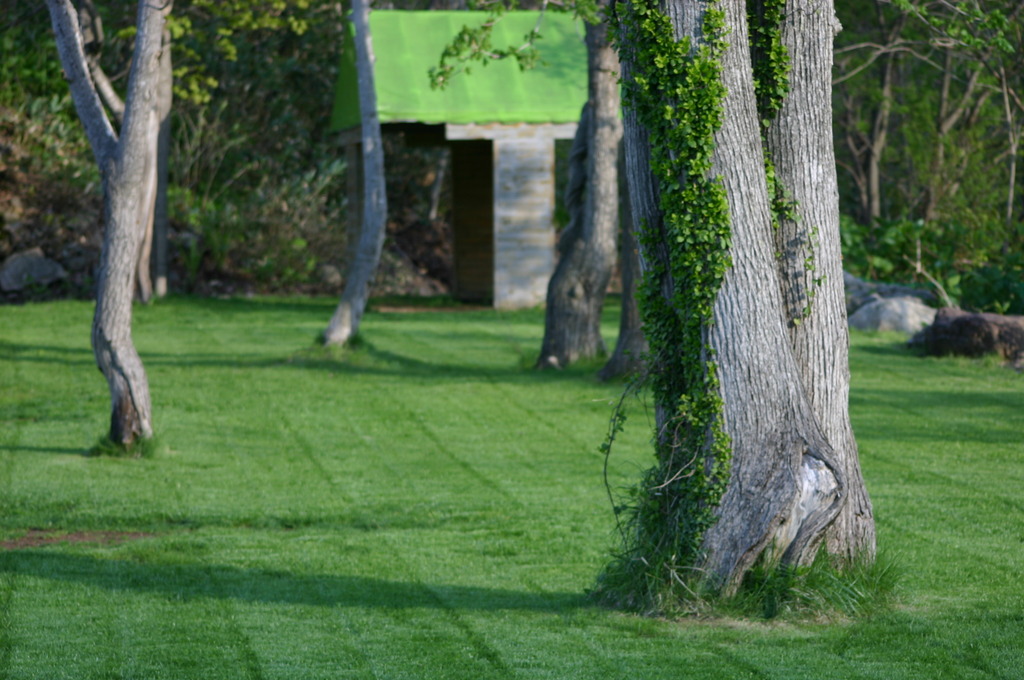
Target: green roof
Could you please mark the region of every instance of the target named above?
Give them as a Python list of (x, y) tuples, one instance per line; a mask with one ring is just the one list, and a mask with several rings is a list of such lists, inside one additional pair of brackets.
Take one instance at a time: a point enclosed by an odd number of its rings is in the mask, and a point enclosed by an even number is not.
[[(430, 85), (427, 69), (438, 64), (443, 50), (463, 26), (477, 27), (489, 15), (481, 11), (371, 11), (370, 24), (375, 56), (375, 85), (381, 123), (404, 122), (469, 124), (474, 123), (559, 123), (576, 122), (587, 96), (587, 64), (583, 23), (564, 13), (547, 12), (540, 25), (541, 39), (537, 42), (541, 64), (524, 71), (511, 58), (470, 65), (470, 73), (458, 73), (444, 90), (433, 90)], [(331, 127), (342, 130), (360, 124), (352, 28), (350, 21), (342, 54)], [(492, 44), (497, 48), (520, 44), (537, 23), (539, 13), (523, 11), (506, 13), (493, 29)]]

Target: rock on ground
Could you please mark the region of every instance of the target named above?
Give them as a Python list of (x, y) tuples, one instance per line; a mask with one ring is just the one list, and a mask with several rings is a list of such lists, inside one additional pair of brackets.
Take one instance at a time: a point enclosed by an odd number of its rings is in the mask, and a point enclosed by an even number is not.
[(910, 344), (922, 346), (927, 354), (940, 356), (950, 354), (975, 357), (995, 354), (1012, 363), (1019, 369), (1024, 367), (1024, 316), (1008, 316), (986, 313), (974, 313), (952, 308), (938, 309), (934, 323), (915, 335)]
[(918, 297), (893, 297), (887, 298), (876, 295), (857, 309), (849, 318), (850, 327), (867, 331), (895, 331), (909, 333), (916, 333), (933, 322), (937, 310), (926, 305)]
[(6, 258), (0, 268), (0, 290), (8, 292), (19, 291), (33, 284), (45, 286), (67, 277), (67, 273), (61, 265), (55, 261), (45, 257), (41, 248), (36, 247), (16, 253)]

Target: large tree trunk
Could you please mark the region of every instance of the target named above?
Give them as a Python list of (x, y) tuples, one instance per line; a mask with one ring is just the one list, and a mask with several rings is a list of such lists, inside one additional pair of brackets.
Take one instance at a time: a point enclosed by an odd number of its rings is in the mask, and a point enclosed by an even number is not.
[(356, 59), (362, 130), (361, 140), (364, 184), (363, 216), (358, 243), (347, 273), (345, 286), (340, 301), (324, 334), (324, 343), (328, 345), (343, 345), (357, 333), (369, 297), (370, 285), (378, 267), (384, 241), (387, 212), (383, 151), (374, 84), (373, 66), (374, 60), (369, 24), (369, 9), (367, 0), (353, 0), (352, 16), (355, 28)]
[(155, 109), (157, 64), (165, 19), (171, 2), (158, 6), (139, 0), (137, 32), (127, 91), (125, 112), (120, 136), (115, 134), (89, 73), (77, 16), (69, 0), (47, 0), (59, 52), (77, 110), (84, 126), (102, 175), (106, 219), (97, 286), (97, 301), (92, 330), (92, 343), (98, 366), (108, 381), (111, 397), (110, 439), (127, 447), (140, 438), (149, 438), (153, 435), (150, 396), (146, 375), (131, 338), (131, 321), (133, 285), (144, 229), (151, 214), (156, 166), (157, 113)]
[(783, 193), (791, 202), (792, 213), (780, 215), (776, 238), (781, 288), (790, 337), (803, 384), (814, 414), (841, 464), (847, 481), (848, 500), (829, 532), (828, 551), (848, 559), (875, 554), (875, 534), (872, 509), (863, 481), (848, 409), (849, 382), (848, 339), (839, 224), (838, 195), (832, 132), (831, 81), (832, 40), (839, 27), (830, 0), (789, 0), (782, 22), (782, 41), (787, 49), (791, 66), (790, 89), (766, 134), (767, 148)]
[[(706, 88), (707, 69), (695, 69), (679, 78), (697, 82), (682, 90), (670, 83), (646, 102), (643, 93), (632, 96), (627, 117), (627, 156), (634, 220), (644, 226), (641, 241), (645, 283), (644, 324), (651, 344), (659, 465), (645, 480), (638, 533), (630, 559), (642, 569), (661, 570), (646, 577), (667, 584), (681, 580), (731, 590), (758, 559), (801, 565), (811, 561), (846, 498), (846, 471), (822, 431), (807, 398), (787, 331), (775, 258), (775, 245), (750, 60), (745, 1), (721, 0), (725, 25), (720, 77), (725, 89), (720, 127), (714, 132), (712, 162), (701, 177), (680, 175), (652, 184), (665, 155), (654, 164), (651, 153), (675, 152), (676, 131), (701, 124), (707, 115), (687, 109), (686, 93)], [(708, 2), (667, 0), (660, 7), (669, 18), (676, 39), (690, 38), (690, 58), (713, 37), (704, 34)], [(626, 16), (622, 45), (626, 80), (658, 77), (649, 64), (662, 65), (650, 54), (639, 58), (634, 50), (649, 37), (631, 31), (641, 23)], [(705, 231), (706, 211), (716, 209), (715, 186), (724, 189), (729, 235)], [(699, 300), (710, 284), (706, 269), (714, 269), (724, 248), (727, 268), (708, 311)], [(700, 341), (695, 350), (687, 339), (695, 330)], [(662, 112), (680, 117), (661, 123)], [(695, 198), (690, 187), (703, 187)]]
[[(571, 169), (567, 198), (572, 219), (560, 243), (561, 256), (548, 288), (544, 338), (537, 366), (560, 368), (580, 359), (604, 354), (605, 347), (600, 330), (601, 312), (615, 260), (619, 204), (618, 199), (617, 160), (622, 131), (619, 115), (618, 59), (609, 42), (607, 23), (586, 26), (588, 52), (589, 98), (581, 117), (572, 154), (576, 159), (585, 158), (585, 171), (583, 175)], [(574, 210), (572, 205), (582, 198), (582, 210)]]
[(788, 564), (808, 564), (841, 506), (846, 484), (843, 473), (809, 406), (785, 329), (777, 272), (773, 266), (775, 250), (762, 154), (758, 152), (759, 130), (747, 44), (745, 2), (723, 2), (730, 41), (722, 58), (722, 78), (727, 90), (723, 125), (715, 139), (716, 149), (712, 172), (720, 175), (728, 197), (732, 228), (732, 264), (714, 306), (714, 320), (708, 332), (708, 344), (715, 353), (720, 371), (725, 427), (732, 445), (732, 474), (718, 511), (718, 519), (705, 536), (705, 567), (723, 584), (734, 585), (768, 546)]

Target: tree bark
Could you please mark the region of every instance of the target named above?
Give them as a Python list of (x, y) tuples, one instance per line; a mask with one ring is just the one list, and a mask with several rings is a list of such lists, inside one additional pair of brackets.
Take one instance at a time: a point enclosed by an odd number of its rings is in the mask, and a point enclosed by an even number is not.
[[(136, 280), (136, 294), (139, 301), (149, 303), (154, 294), (162, 298), (166, 293), (167, 257), (167, 174), (170, 149), (170, 115), (173, 93), (173, 74), (170, 49), (171, 43), (170, 32), (165, 28), (162, 33), (162, 48), (160, 53), (158, 71), (157, 102), (159, 125), (158, 160), (156, 176), (149, 180), (156, 183), (156, 187), (146, 190), (154, 196), (154, 205), (147, 224), (137, 263)], [(105, 38), (101, 17), (92, 0), (81, 0), (78, 16), (89, 74), (104, 105), (120, 126), (123, 122), (126, 104), (120, 97), (102, 67), (100, 59)], [(168, 15), (174, 0), (167, 0), (165, 10)]]
[(383, 247), (387, 214), (383, 153), (380, 125), (375, 94), (373, 69), (374, 59), (369, 24), (369, 9), (367, 0), (353, 0), (353, 20), (355, 28), (356, 61), (361, 118), (361, 139), (364, 183), (363, 217), (358, 244), (347, 273), (345, 286), (339, 303), (324, 334), (324, 343), (328, 345), (343, 345), (357, 333), (369, 296), (370, 284), (377, 269)]
[[(579, 359), (602, 355), (606, 352), (600, 330), (601, 312), (614, 265), (619, 206), (617, 160), (622, 131), (619, 115), (618, 59), (610, 44), (607, 23), (586, 26), (588, 52), (589, 98), (582, 114), (573, 147), (572, 157), (584, 159), (586, 169), (582, 176), (571, 168), (566, 200), (573, 217), (560, 242), (561, 256), (548, 286), (544, 337), (537, 367), (542, 368), (561, 368)], [(572, 210), (572, 204), (579, 202), (582, 193), (582, 210)]]
[[(820, 428), (807, 397), (786, 328), (775, 251), (758, 116), (755, 106), (745, 6), (741, 0), (724, 0), (715, 5), (725, 13), (726, 46), (719, 63), (725, 91), (723, 124), (715, 135), (711, 177), (718, 177), (725, 191), (731, 228), (730, 265), (713, 304), (710, 324), (701, 327), (703, 356), (688, 359), (705, 361), (705, 383), (717, 375), (722, 406), (720, 421), (731, 450), (731, 464), (720, 501), (713, 509), (714, 521), (704, 534), (693, 562), (679, 567), (683, 573), (700, 575), (697, 580), (729, 592), (738, 585), (744, 573), (762, 556), (770, 563), (805, 564), (811, 561), (847, 497), (845, 469)], [(675, 308), (676, 236), (668, 231), (650, 169), (651, 143), (635, 116), (627, 111), (627, 163), (635, 222), (646, 225), (641, 250), (644, 272), (666, 272), (659, 281), (648, 280), (646, 288), (660, 291), (668, 308)], [(656, 395), (656, 429), (662, 466), (675, 472), (671, 479), (645, 492), (662, 495), (674, 493), (682, 476), (712, 468), (713, 431), (709, 428), (699, 451), (680, 450), (672, 439), (687, 404), (667, 401)], [(703, 29), (708, 3), (665, 0), (661, 7), (672, 22), (676, 39), (690, 38), (691, 52), (706, 41)], [(679, 359), (665, 355), (652, 337), (651, 372), (664, 371)], [(682, 495), (677, 504), (699, 511), (701, 505)], [(691, 467), (679, 467), (678, 461), (694, 461)]]
[(166, 28), (163, 32), (162, 47), (159, 63), (158, 110), (158, 121), (159, 127), (157, 153), (156, 192), (154, 206), (154, 217), (152, 245), (152, 269), (153, 293), (158, 298), (165, 297), (168, 291), (169, 256), (168, 249), (169, 227), (168, 201), (167, 197), (169, 160), (172, 140), (171, 111), (173, 99), (173, 78), (172, 45), (170, 32)]
[(153, 434), (151, 406), (147, 377), (131, 337), (131, 320), (133, 283), (145, 225), (151, 213), (156, 162), (157, 115), (155, 108), (156, 71), (165, 19), (171, 3), (159, 6), (140, 0), (138, 8), (136, 41), (129, 77), (124, 118), (119, 138), (114, 132), (89, 73), (77, 17), (69, 0), (47, 0), (61, 58), (76, 107), (87, 133), (103, 179), (105, 226), (97, 284), (97, 300), (92, 329), (92, 344), (97, 363), (107, 380), (111, 396), (110, 439), (126, 447)]
[(847, 482), (848, 500), (828, 533), (828, 552), (848, 559), (875, 554), (875, 534), (872, 509), (860, 470), (857, 446), (849, 417), (849, 396), (848, 338), (839, 222), (838, 191), (832, 134), (831, 75), (833, 37), (839, 28), (831, 0), (789, 0), (781, 27), (790, 62), (790, 89), (766, 134), (767, 149), (783, 192), (792, 201), (793, 217), (779, 216), (776, 244), (783, 302), (796, 361), (812, 410), (842, 466)]
[(637, 300), (638, 284), (641, 276), (639, 249), (630, 214), (628, 202), (628, 191), (624, 209), (621, 213), (622, 225), (621, 229), (620, 262), (622, 285), (622, 298), (618, 339), (612, 355), (597, 375), (600, 380), (605, 381), (618, 377), (634, 374), (643, 369), (645, 355), (648, 348), (643, 332)]
[(777, 272), (773, 266), (774, 246), (762, 155), (758, 151), (759, 131), (749, 59), (745, 2), (724, 2), (730, 42), (722, 59), (722, 75), (727, 91), (723, 126), (716, 137), (717, 152), (712, 172), (720, 175), (727, 192), (733, 232), (732, 264), (715, 304), (708, 340), (718, 359), (726, 428), (732, 443), (733, 471), (719, 510), (719, 518), (707, 534), (705, 567), (727, 586), (734, 586), (766, 547), (788, 564), (805, 564), (812, 560), (825, 531), (840, 510), (846, 485), (843, 472), (810, 409), (785, 329)]

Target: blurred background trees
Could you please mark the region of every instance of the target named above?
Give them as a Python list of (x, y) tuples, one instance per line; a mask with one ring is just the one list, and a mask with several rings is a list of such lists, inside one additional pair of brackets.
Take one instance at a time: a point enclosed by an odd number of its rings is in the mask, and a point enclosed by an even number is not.
[(855, 274), (875, 279), (926, 282), (922, 270), (935, 278), (962, 305), (990, 311), (1024, 313), (1024, 236), (1022, 194), (1017, 170), (1023, 114), (1021, 94), (1024, 83), (1022, 32), (1024, 4), (1018, 0), (975, 0), (957, 3), (877, 0), (869, 3), (845, 3), (838, 9), (844, 29), (837, 39), (834, 75), (835, 136), (844, 222), (843, 233), (846, 268)]
[[(953, 3), (874, 0), (837, 7), (844, 29), (837, 38), (834, 75), (835, 137), (843, 215), (845, 268), (862, 277), (927, 285), (931, 276), (963, 307), (1024, 314), (1024, 193), (1018, 163), (1024, 114), (1024, 59), (1021, 0), (977, 0)], [(345, 165), (340, 145), (328, 126), (346, 4), (316, 0), (176, 0), (174, 18), (175, 95), (169, 173), (171, 290), (212, 294), (239, 292), (340, 292), (346, 251)], [(0, 0), (0, 200), (0, 259), (35, 245), (64, 266), (69, 278), (46, 289), (3, 293), (10, 301), (30, 296), (91, 295), (99, 242), (99, 182), (58, 64), (45, 6)], [(449, 204), (444, 191), (432, 212), (432, 190), (445, 185), (443, 150), (405, 147), (400, 136), (386, 137), (389, 207), (388, 238), (377, 291), (442, 294), (450, 280)], [(101, 62), (115, 87), (123, 90), (131, 44), (131, 6), (97, 1), (106, 33)], [(388, 7), (426, 9), (460, 3), (401, 0)]]

